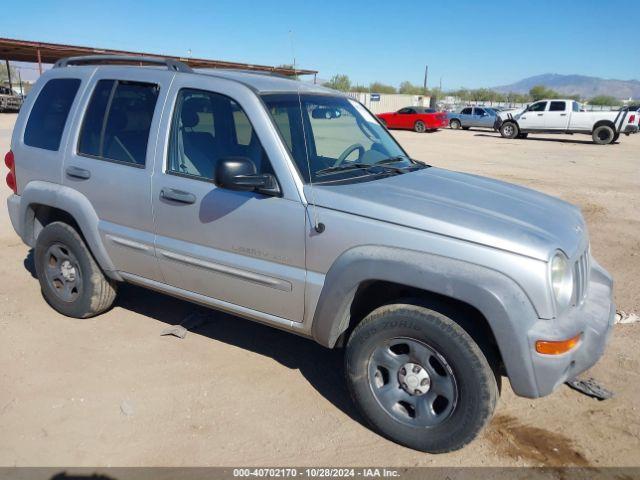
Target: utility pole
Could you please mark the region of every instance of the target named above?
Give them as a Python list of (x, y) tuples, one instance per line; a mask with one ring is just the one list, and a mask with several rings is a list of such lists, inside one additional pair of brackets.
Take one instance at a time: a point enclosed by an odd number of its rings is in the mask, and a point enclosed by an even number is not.
[(427, 93), (427, 89), (428, 71), (428, 65), (426, 65), (425, 70), (424, 79), (424, 83), (423, 88), (424, 92), (423, 92), (426, 97)]

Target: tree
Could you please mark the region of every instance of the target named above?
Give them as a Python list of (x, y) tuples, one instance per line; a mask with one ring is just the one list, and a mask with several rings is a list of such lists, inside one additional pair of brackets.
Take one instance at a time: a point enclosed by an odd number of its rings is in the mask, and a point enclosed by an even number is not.
[(396, 88), (390, 85), (384, 84), (380, 82), (374, 82), (370, 84), (369, 88), (371, 92), (376, 93), (389, 94), (393, 94), (397, 93)]
[(323, 85), (332, 89), (342, 91), (350, 91), (351, 87), (351, 82), (348, 76), (344, 74), (336, 74), (327, 82)]
[(399, 86), (398, 93), (402, 94), (417, 95), (424, 95), (425, 92), (423, 86), (415, 85), (408, 81), (403, 81)]
[(544, 99), (549, 99), (558, 98), (559, 96), (558, 92), (548, 88), (543, 85), (536, 85), (530, 89), (529, 93), (533, 101), (536, 101)]
[(589, 102), (591, 105), (604, 106), (620, 106), (621, 102), (613, 96), (604, 95), (600, 95), (590, 99)]
[(369, 87), (362, 85), (356, 85), (351, 87), (350, 91), (353, 92), (365, 93), (369, 92)]
[[(9, 78), (7, 72), (6, 63), (3, 61), (0, 65), (0, 84), (8, 84), (8, 80)], [(10, 67), (11, 79), (14, 86), (18, 84), (19, 80), (18, 79), (18, 73), (15, 67), (11, 66)]]

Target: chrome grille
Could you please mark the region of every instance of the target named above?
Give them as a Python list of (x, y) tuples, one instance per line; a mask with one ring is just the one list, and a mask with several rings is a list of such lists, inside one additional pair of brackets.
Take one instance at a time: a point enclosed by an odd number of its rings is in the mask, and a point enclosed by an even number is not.
[(576, 261), (574, 265), (574, 280), (575, 284), (574, 289), (574, 305), (582, 305), (587, 293), (589, 278), (589, 247), (583, 253)]

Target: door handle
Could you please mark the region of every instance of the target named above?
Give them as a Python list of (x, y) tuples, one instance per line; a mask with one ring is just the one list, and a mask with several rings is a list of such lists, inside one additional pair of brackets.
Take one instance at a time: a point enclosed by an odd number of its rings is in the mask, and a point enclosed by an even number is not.
[(537, 116), (543, 116), (543, 114), (542, 113), (538, 113)]
[(170, 200), (186, 204), (191, 204), (195, 203), (196, 199), (195, 195), (191, 193), (175, 189), (169, 188), (162, 188), (160, 192), (160, 197), (167, 200)]
[(91, 175), (90, 171), (85, 169), (74, 166), (71, 166), (66, 169), (66, 175), (73, 178), (85, 180), (90, 178), (92, 176)]
[(563, 113), (559, 115), (563, 117), (566, 116), (568, 115), (566, 113)]

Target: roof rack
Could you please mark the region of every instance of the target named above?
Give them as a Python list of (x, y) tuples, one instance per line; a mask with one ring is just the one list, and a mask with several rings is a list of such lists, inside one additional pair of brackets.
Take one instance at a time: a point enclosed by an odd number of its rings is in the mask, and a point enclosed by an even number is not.
[(119, 63), (123, 62), (134, 63), (144, 63), (156, 65), (164, 65), (170, 70), (178, 72), (193, 73), (193, 70), (185, 63), (172, 59), (157, 57), (126, 55), (91, 55), (87, 56), (68, 57), (58, 60), (52, 68), (58, 68), (81, 64)]

